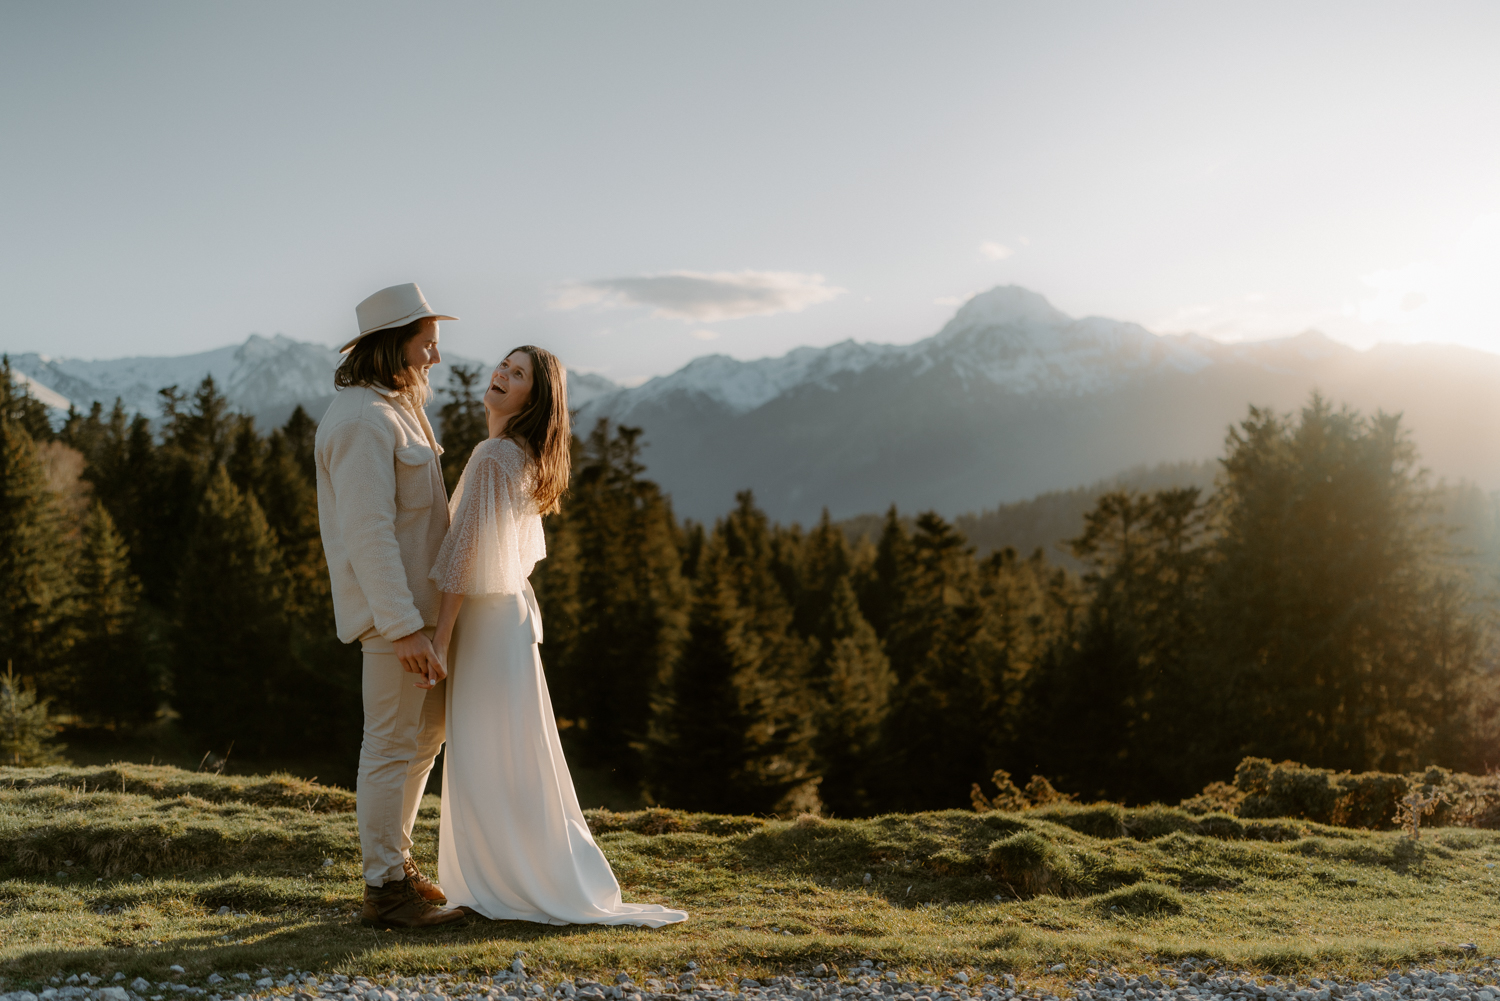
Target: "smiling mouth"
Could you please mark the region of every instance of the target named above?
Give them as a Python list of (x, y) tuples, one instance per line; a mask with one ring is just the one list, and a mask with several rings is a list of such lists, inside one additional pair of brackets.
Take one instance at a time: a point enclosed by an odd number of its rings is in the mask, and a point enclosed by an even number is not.
[(498, 383), (492, 382), (489, 388), (502, 394), (506, 394), (506, 390), (499, 385)]

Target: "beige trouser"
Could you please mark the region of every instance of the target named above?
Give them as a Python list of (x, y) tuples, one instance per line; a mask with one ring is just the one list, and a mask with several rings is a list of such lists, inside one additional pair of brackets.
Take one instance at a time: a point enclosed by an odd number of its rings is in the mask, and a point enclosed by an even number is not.
[(357, 782), (357, 815), (366, 883), (377, 886), (403, 877), (403, 865), (412, 845), (412, 834), (420, 803), (433, 763), (445, 739), (446, 680), (425, 691), (414, 686), (420, 676), (404, 671), (395, 653), (363, 650), (363, 687), (364, 725)]

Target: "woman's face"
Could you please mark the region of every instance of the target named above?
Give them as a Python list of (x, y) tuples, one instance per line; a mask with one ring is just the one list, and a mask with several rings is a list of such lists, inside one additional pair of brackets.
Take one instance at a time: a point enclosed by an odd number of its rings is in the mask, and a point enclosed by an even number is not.
[(522, 351), (515, 351), (498, 365), (492, 374), (489, 386), (483, 398), (483, 403), (487, 411), (494, 416), (508, 418), (520, 412), (529, 401), (533, 382), (533, 364), (529, 355)]

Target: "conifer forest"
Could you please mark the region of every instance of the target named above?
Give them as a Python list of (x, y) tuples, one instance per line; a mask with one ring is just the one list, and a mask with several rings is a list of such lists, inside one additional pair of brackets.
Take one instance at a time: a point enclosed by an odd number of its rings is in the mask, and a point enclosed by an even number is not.
[[(605, 774), (638, 802), (717, 813), (865, 815), (969, 806), (973, 787), (997, 771), (1046, 777), (1061, 792), (1129, 802), (1177, 801), (1255, 756), (1342, 770), (1401, 772), (1433, 764), (1477, 773), (1494, 764), (1497, 698), (1490, 572), (1448, 527), (1465, 493), (1429, 481), (1399, 416), (1359, 414), (1314, 396), (1296, 415), (1251, 408), (1226, 437), (1215, 487), (1105, 493), (1067, 544), (1080, 573), (1043, 551), (978, 553), (949, 519), (890, 509), (877, 531), (860, 535), (826, 517), (811, 526), (772, 524), (748, 491), (712, 525), (680, 520), (644, 465), (642, 431), (606, 423), (577, 429), (571, 491), (547, 522), (548, 556), (532, 574), (547, 629), (542, 658), (570, 761)], [(312, 417), (300, 409), (274, 430), (232, 411), (211, 379), (187, 392), (167, 387), (159, 419), (96, 407), (56, 424), (6, 367), (0, 385), (0, 655), (8, 662), (1, 742), (7, 764), (42, 763), (63, 744), (171, 728), (184, 747), (213, 758), (344, 761), (350, 785), (361, 728), (360, 650), (337, 642), (316, 512)], [(437, 395), (449, 490), (485, 429), (477, 373), (457, 368)]]

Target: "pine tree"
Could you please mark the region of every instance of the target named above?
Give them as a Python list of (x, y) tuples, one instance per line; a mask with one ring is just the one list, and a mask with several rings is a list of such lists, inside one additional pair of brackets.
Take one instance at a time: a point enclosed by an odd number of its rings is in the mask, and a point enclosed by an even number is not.
[(819, 647), (812, 679), (817, 698), (815, 719), (816, 745), (823, 779), (818, 792), (831, 813), (847, 816), (868, 814), (875, 805), (868, 788), (875, 779), (874, 760), (894, 681), (889, 662), (874, 631), (861, 613), (847, 572), (834, 580), (827, 606), (816, 630)]
[(720, 812), (789, 813), (818, 808), (809, 675), (812, 645), (792, 631), (793, 611), (772, 570), (772, 532), (749, 492), (738, 494), (738, 506), (706, 540), (700, 560), (687, 644), (659, 703), (651, 755), (651, 791), (660, 802), (673, 807)]
[(261, 466), (261, 477), (253, 491), (277, 540), (277, 549), (287, 576), (287, 610), (292, 632), (292, 658), (305, 672), (304, 690), (317, 697), (319, 726), (309, 732), (309, 744), (338, 747), (357, 742), (363, 719), (361, 687), (362, 658), (357, 644), (343, 644), (337, 640), (330, 581), (318, 523), (315, 470), (308, 468), (301, 452), (302, 434), (296, 412), (285, 427), (269, 435)]
[(870, 792), (882, 809), (916, 810), (945, 808), (967, 804), (974, 777), (983, 773), (994, 694), (989, 683), (997, 650), (985, 632), (975, 562), (963, 536), (933, 512), (919, 516), (906, 559), (900, 560), (893, 512), (882, 547), (887, 565), (904, 566), (891, 591), (893, 610), (884, 642), (896, 679), (881, 749), (882, 779)]
[(68, 632), (72, 642), (68, 653), (64, 700), (69, 708), (88, 722), (113, 724), (118, 728), (145, 723), (153, 719), (162, 697), (160, 680), (146, 648), (147, 641), (139, 617), (140, 584), (129, 569), (128, 552), (106, 509), (96, 501), (85, 518), (80, 549), (75, 563), (74, 590), (68, 606)]
[(444, 451), (441, 461), (445, 483), (449, 494), (453, 492), (475, 446), (488, 437), (488, 425), (482, 402), (486, 374), (475, 368), (459, 365), (450, 366), (448, 386), (440, 391), (448, 398), (439, 411), (440, 433)]
[(174, 387), (162, 390), (161, 444), (152, 445), (149, 426), (138, 418), (131, 430), (130, 451), (150, 457), (135, 470), (138, 488), (133, 519), (118, 519), (131, 551), (136, 554), (135, 566), (148, 600), (162, 610), (173, 608), (185, 550), (184, 541), (193, 535), (207, 483), (228, 457), (242, 419), (229, 411), (228, 404), (211, 377), (206, 377), (190, 399)]
[(547, 657), (563, 680), (564, 696), (558, 710), (581, 724), (573, 742), (588, 763), (613, 768), (621, 782), (636, 786), (643, 778), (643, 754), (658, 688), (675, 663), (686, 637), (688, 592), (680, 573), (681, 562), (671, 507), (656, 485), (643, 477), (638, 428), (620, 427), (612, 433), (608, 421), (600, 421), (584, 445), (563, 516), (568, 550), (559, 553), (573, 569), (572, 584), (563, 585), (561, 567), (548, 567), (543, 586), (558, 584), (572, 589), (571, 630), (560, 658)]
[(184, 557), (178, 593), (173, 663), (174, 705), (182, 715), (182, 728), (207, 748), (224, 748), (230, 743), (262, 754), (278, 740), (302, 733), (310, 703), (308, 685), (318, 680), (303, 673), (292, 655), (290, 626), (286, 610), (286, 579), (272, 531), (256, 501), (237, 490), (222, 465), (211, 473)]
[(1123, 490), (1103, 495), (1086, 517), (1084, 533), (1071, 543), (1074, 554), (1092, 566), (1082, 582), (1088, 596), (1087, 610), (1067, 646), (1057, 646), (1047, 666), (1030, 680), (1029, 728), (1024, 736), (1030, 755), (1026, 763), (1071, 790), (1092, 797), (1137, 800), (1183, 797), (1206, 784), (1200, 773), (1204, 724), (1213, 720), (1215, 702), (1204, 692), (1200, 645), (1206, 625), (1202, 610), (1212, 552), (1207, 546), (1207, 512), (1195, 487), (1139, 495)]
[(907, 572), (912, 553), (910, 536), (894, 504), (888, 511), (873, 562), (861, 573), (857, 586), (862, 612), (879, 637), (884, 640), (889, 631), (903, 600), (900, 590), (901, 577)]
[(62, 753), (64, 746), (56, 744), (52, 739), (59, 728), (51, 719), (47, 699), (39, 700), (34, 689), (15, 675), (12, 665), (8, 662), (6, 673), (0, 676), (0, 765), (33, 767), (67, 762)]
[(801, 543), (795, 587), (789, 590), (789, 598), (794, 603), (796, 628), (801, 635), (820, 634), (821, 625), (833, 606), (835, 592), (842, 582), (848, 582), (854, 568), (845, 533), (832, 523), (829, 513), (825, 507), (817, 525)]
[(11, 423), (22, 429), (34, 442), (41, 443), (51, 440), (55, 436), (48, 407), (33, 396), (14, 371), (7, 355), (0, 355), (0, 420)]
[(62, 525), (34, 441), (18, 422), (0, 417), (0, 652), (45, 686), (56, 660), (60, 607), (69, 587), (67, 564), (69, 556)]
[(1219, 697), (1236, 707), (1235, 718), (1221, 728), (1220, 762), (1247, 753), (1341, 769), (1403, 771), (1426, 763), (1470, 724), (1453, 710), (1469, 700), (1462, 692), (1481, 673), (1477, 626), (1455, 595), (1455, 577), (1443, 564), (1444, 541), (1431, 522), (1431, 497), (1418, 466), (1416, 451), (1397, 416), (1336, 410), (1316, 394), (1295, 421), (1256, 408), (1228, 438), (1223, 487), (1217, 500), (1223, 515), (1213, 584), (1210, 662), (1221, 665)]
[(317, 423), (302, 406), (297, 405), (281, 430), (284, 442), (297, 468), (302, 471), (309, 482), (316, 482), (315, 443)]

